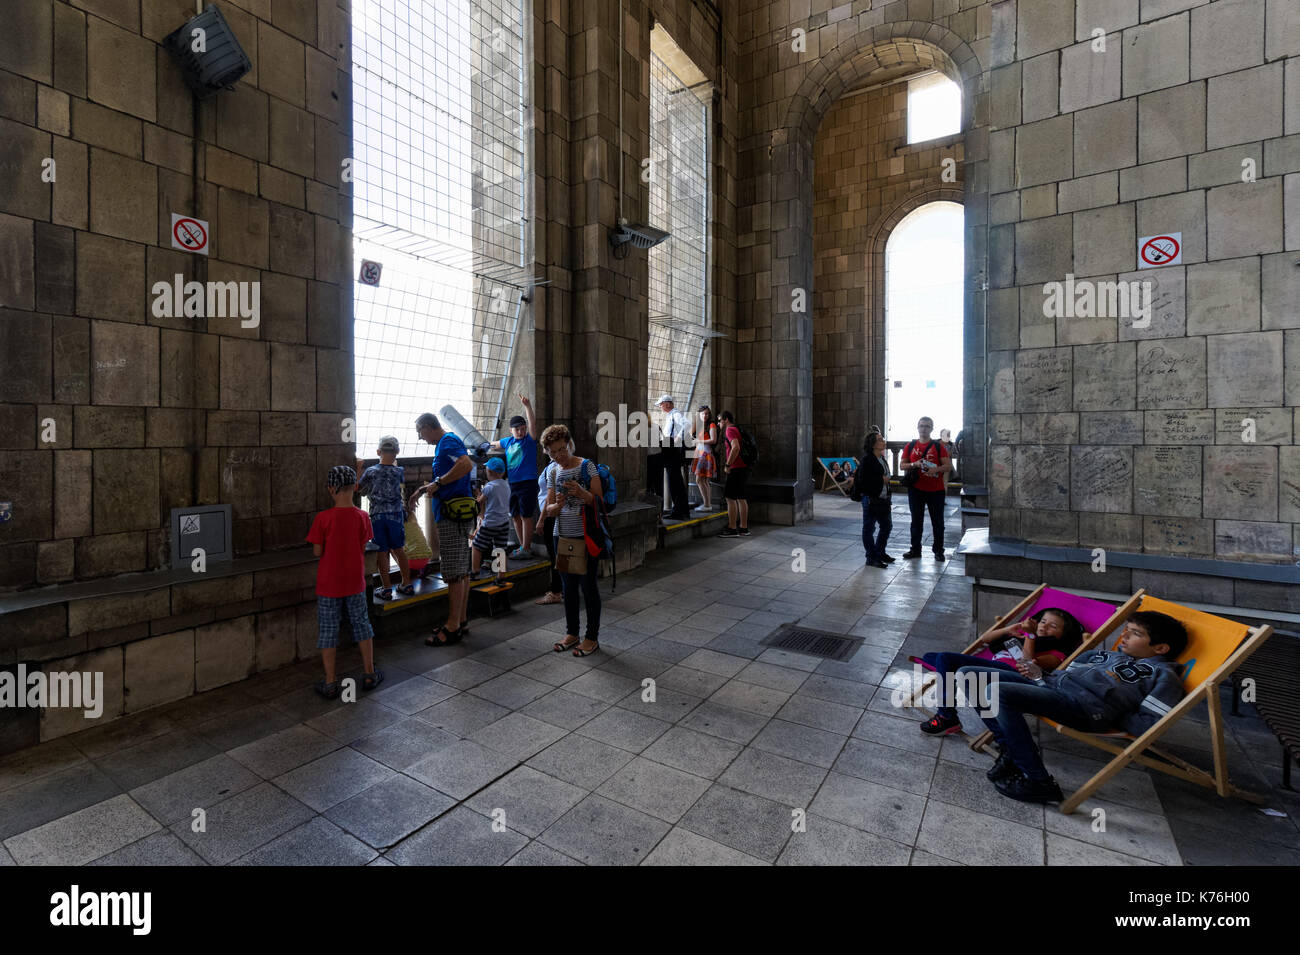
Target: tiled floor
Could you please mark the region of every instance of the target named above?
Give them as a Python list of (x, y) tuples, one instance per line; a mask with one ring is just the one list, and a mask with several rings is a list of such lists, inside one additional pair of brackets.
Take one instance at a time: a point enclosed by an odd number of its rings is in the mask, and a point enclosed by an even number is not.
[[(377, 647), (388, 682), (358, 703), (324, 702), (306, 687), (318, 674), (313, 661), (0, 759), (0, 865), (23, 864), (676, 864), (1300, 864), (1299, 796), (1279, 790), (1278, 746), (1257, 718), (1230, 718), (1230, 768), (1240, 784), (1269, 793), (1271, 814), (1156, 774), (1128, 769), (1073, 815), (1006, 800), (983, 777), (990, 758), (970, 751), (963, 736), (931, 739), (917, 731), (918, 716), (889, 702), (910, 653), (964, 646), (971, 634), (970, 587), (958, 556), (939, 566), (929, 556), (882, 571), (862, 566), (859, 506), (823, 494), (813, 523), (795, 528), (759, 528), (751, 539), (686, 541), (620, 577), (617, 595), (606, 594), (600, 653), (581, 660), (549, 650), (565, 629), (560, 608), (525, 605), (506, 619), (472, 621), (472, 636), (457, 648), (429, 649), (416, 639)], [(764, 648), (758, 642), (784, 621), (862, 636), (857, 654), (841, 664)], [(1077, 785), (1100, 767), (1095, 751), (1043, 732), (1048, 765), (1064, 786)], [(1170, 735), (1171, 749), (1191, 759), (1203, 751), (1203, 723), (1185, 722)], [(893, 552), (903, 551), (908, 518), (896, 508)], [(807, 571), (794, 572), (798, 548)]]

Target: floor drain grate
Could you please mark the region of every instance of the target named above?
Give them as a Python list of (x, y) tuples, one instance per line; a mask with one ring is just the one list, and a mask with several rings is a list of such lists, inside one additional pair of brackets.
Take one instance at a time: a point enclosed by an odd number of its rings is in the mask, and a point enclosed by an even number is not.
[(786, 624), (759, 643), (764, 646), (841, 662), (848, 660), (863, 642), (862, 638)]

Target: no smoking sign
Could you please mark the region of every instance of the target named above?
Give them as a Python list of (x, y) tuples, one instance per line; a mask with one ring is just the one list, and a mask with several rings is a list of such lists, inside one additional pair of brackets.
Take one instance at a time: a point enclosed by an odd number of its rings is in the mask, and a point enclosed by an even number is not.
[(184, 251), (208, 255), (210, 231), (208, 222), (191, 217), (171, 213), (172, 231), (172, 247)]
[(1181, 232), (1172, 232), (1138, 238), (1138, 268), (1142, 269), (1178, 265), (1182, 264), (1182, 241)]

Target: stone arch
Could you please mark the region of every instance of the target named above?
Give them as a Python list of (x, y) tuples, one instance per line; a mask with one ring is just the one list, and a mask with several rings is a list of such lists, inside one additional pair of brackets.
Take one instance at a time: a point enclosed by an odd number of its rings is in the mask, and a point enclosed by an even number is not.
[(868, 420), (884, 428), (884, 368), (885, 250), (894, 229), (912, 211), (936, 201), (951, 201), (964, 206), (966, 195), (964, 189), (955, 185), (929, 189), (898, 201), (872, 228), (868, 236), (866, 253), (867, 259), (865, 273), (867, 282), (864, 339), (870, 364), (867, 380), (881, 383), (868, 397)]

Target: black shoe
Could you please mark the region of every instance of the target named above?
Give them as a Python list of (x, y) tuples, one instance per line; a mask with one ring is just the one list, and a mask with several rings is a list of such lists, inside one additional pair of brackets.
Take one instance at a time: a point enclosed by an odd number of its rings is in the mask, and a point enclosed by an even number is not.
[(717, 536), (721, 538), (738, 538), (741, 536), (737, 530), (729, 527), (720, 532)]
[(1004, 795), (1018, 801), (1033, 803), (1061, 802), (1064, 798), (1063, 794), (1055, 780), (1050, 777), (1045, 780), (1034, 780), (1018, 774), (1011, 777), (994, 781), (995, 787)]
[(741, 537), (750, 537), (751, 533), (747, 527), (742, 527), (737, 531)]
[(1020, 774), (1018, 768), (1007, 752), (1000, 753), (992, 767), (986, 773), (986, 777), (991, 781), (995, 782)]
[(919, 558), (921, 555), (920, 549), (910, 549), (902, 555), (903, 559), (907, 560)]
[(945, 562), (946, 558), (944, 552), (940, 551), (935, 551), (934, 556), (936, 562)]
[(876, 568), (883, 569), (887, 569), (888, 565), (882, 562), (868, 559), (866, 562), (866, 565)]
[(887, 554), (883, 554), (881, 558), (883, 562), (887, 564), (891, 564), (895, 562), (895, 558)]
[(960, 731), (961, 727), (960, 720), (954, 717), (945, 717), (937, 715), (929, 720), (920, 724), (920, 728), (923, 733), (933, 736), (948, 735)]

